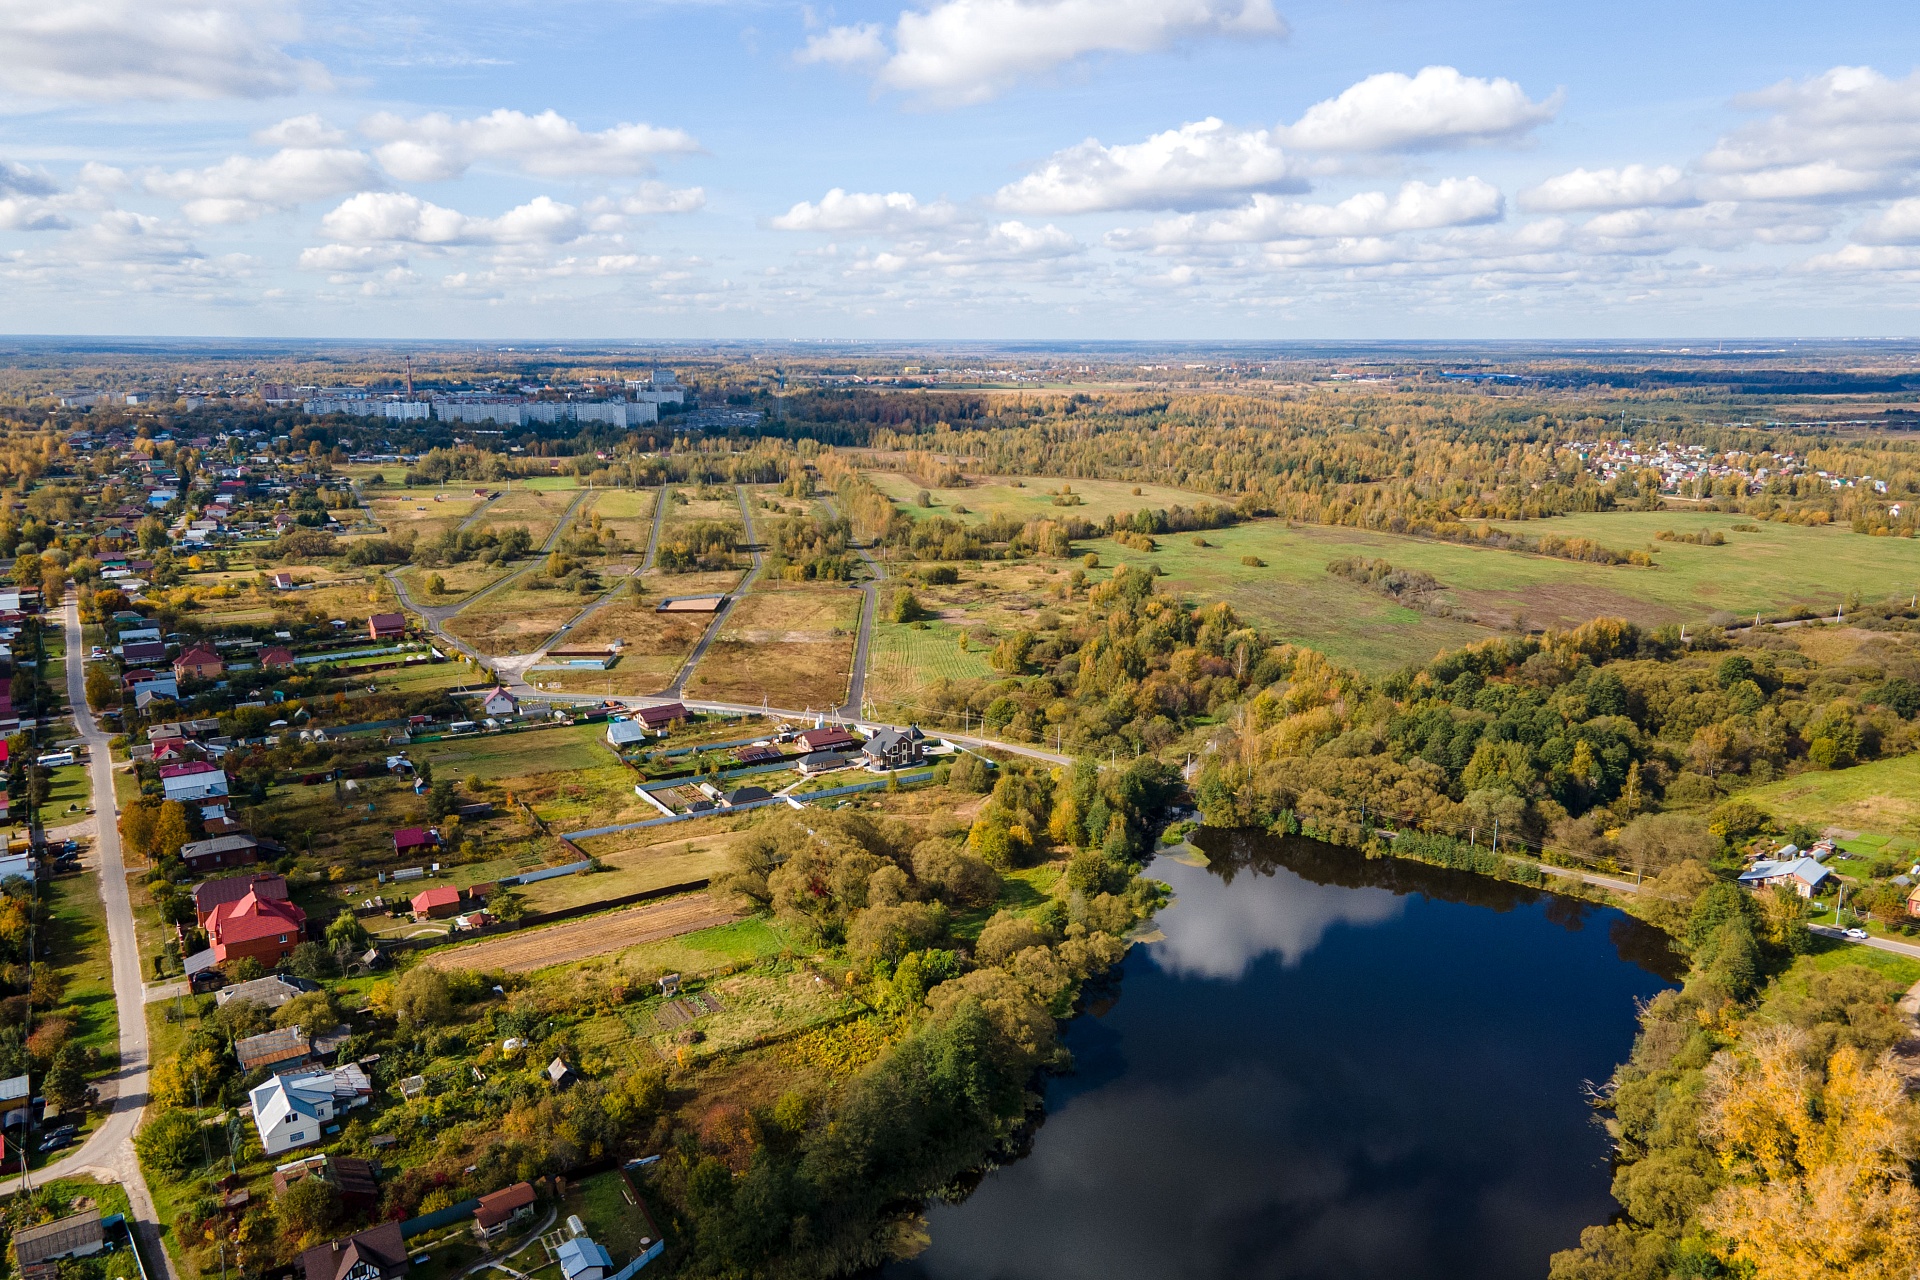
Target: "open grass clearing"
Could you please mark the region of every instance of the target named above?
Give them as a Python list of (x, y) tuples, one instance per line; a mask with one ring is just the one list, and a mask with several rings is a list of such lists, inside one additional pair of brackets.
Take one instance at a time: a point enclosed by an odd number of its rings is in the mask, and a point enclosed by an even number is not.
[(496, 499), (474, 523), (473, 528), (500, 531), (516, 526), (526, 528), (536, 547), (542, 544), (578, 495), (572, 488), (540, 490), (516, 486), (513, 491)]
[[(873, 469), (867, 473), (874, 483), (917, 519), (936, 514), (976, 524), (993, 514), (1004, 514), (1019, 520), (1079, 518), (1101, 523), (1107, 515), (1142, 509), (1166, 509), (1177, 505), (1192, 508), (1204, 501), (1230, 506), (1229, 500), (1164, 486), (1113, 481), (1043, 477), (972, 477), (968, 487), (931, 490), (909, 475)], [(925, 488), (934, 505), (928, 509), (917, 506), (916, 497)], [(1055, 505), (1056, 496), (1068, 498), (1068, 505)], [(965, 513), (955, 512), (956, 505), (968, 508)]]
[(798, 708), (835, 706), (845, 699), (863, 594), (843, 586), (763, 585), (737, 604), (694, 673), (687, 688), (697, 698)]
[(487, 501), (474, 493), (475, 488), (486, 489), (490, 486), (468, 484), (406, 489), (385, 488), (363, 491), (373, 521), (389, 536), (410, 532), (421, 538), (432, 538), (459, 525)]
[(1808, 771), (1745, 791), (1744, 796), (1771, 812), (1782, 821), (1911, 838), (1920, 835), (1920, 755), (1909, 755), (1831, 771)]
[(557, 910), (658, 889), (708, 880), (725, 869), (729, 842), (725, 835), (686, 839), (622, 852), (603, 853), (589, 847), (612, 870), (582, 875), (559, 877), (529, 885), (522, 894), (533, 911)]
[(701, 520), (740, 523), (741, 515), (738, 500), (732, 485), (705, 491), (709, 496), (701, 497), (702, 490), (698, 486), (678, 485), (670, 487), (665, 525), (669, 528)]
[(51, 937), (47, 940), (46, 953), (52, 956), (63, 986), (59, 1015), (73, 1018), (73, 1038), (86, 1047), (98, 1049), (109, 1062), (117, 1057), (117, 1017), (111, 977), (109, 945), (97, 871), (55, 877), (50, 892)]
[[(506, 577), (525, 562), (484, 564), (476, 560), (434, 568), (408, 566), (399, 570), (399, 578), (412, 599), (425, 606), (452, 604), (471, 596)], [(428, 584), (437, 575), (445, 585), (443, 593), (430, 590)]]
[(533, 653), (564, 624), (597, 599), (599, 594), (583, 595), (560, 588), (534, 590), (525, 585), (543, 570), (537, 566), (522, 577), (483, 598), (446, 621), (446, 630), (489, 656)]

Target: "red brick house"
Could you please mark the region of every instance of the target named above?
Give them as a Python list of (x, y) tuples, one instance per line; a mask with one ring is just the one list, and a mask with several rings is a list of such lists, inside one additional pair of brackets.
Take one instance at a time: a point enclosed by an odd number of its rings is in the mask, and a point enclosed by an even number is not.
[(224, 662), (215, 651), (204, 646), (194, 646), (181, 653), (173, 662), (173, 670), (177, 680), (196, 679), (209, 680), (218, 678), (224, 671)]
[(536, 1195), (528, 1182), (519, 1182), (479, 1198), (479, 1204), (474, 1213), (474, 1231), (480, 1238), (490, 1240), (506, 1233), (515, 1223), (532, 1217)]
[(378, 640), (403, 638), (406, 630), (406, 619), (403, 613), (379, 613), (371, 616), (369, 620), (369, 634), (371, 639)]
[(216, 907), (209, 918), (207, 930), (217, 964), (244, 957), (251, 957), (267, 968), (273, 968), (303, 941), (306, 916), (300, 908), (282, 899), (264, 899), (251, 892), (239, 901)]
[(236, 903), (250, 894), (264, 900), (287, 900), (288, 889), (284, 876), (277, 873), (229, 876), (205, 881), (193, 886), (191, 893), (199, 927), (207, 930), (212, 915), (219, 906)]
[(260, 660), (262, 668), (268, 670), (294, 667), (294, 654), (284, 646), (274, 646), (263, 651)]

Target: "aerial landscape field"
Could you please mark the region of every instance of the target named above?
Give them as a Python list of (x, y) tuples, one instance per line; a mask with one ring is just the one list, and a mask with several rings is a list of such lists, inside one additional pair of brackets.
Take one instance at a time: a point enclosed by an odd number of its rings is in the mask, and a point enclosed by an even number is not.
[[(1280, 380), (1169, 395), (1103, 375), (1063, 393), (917, 386), (780, 393), (778, 433), (527, 425), (486, 438), (229, 394), (218, 408), (58, 410), (71, 462), (28, 465), (11, 515), (15, 704), (40, 713), (10, 744), (24, 858), (48, 869), (2, 901), (45, 918), (62, 963), (8, 990), (37, 1028), (7, 1051), (48, 1099), (32, 1120), (41, 1189), (11, 1202), (17, 1231), (82, 1217), (112, 1186), (86, 1181), (117, 1142), (114, 1066), (143, 1033), (152, 1103), (126, 1159), (143, 1248), (190, 1280), (238, 1260), (263, 1276), (316, 1241), (372, 1240), (396, 1223), (417, 1271), (456, 1273), (491, 1257), (541, 1280), (569, 1280), (551, 1232), (472, 1233), (494, 1194), (579, 1218), (564, 1234), (691, 1274), (963, 1274), (986, 1264), (977, 1230), (1043, 1260), (1093, 1226), (1043, 1191), (1067, 1148), (1044, 1142), (956, 1205), (928, 1197), (991, 1160), (1045, 1107), (1064, 1132), (1106, 1123), (1054, 1089), (1088, 1032), (1080, 999), (1115, 969), (1230, 985), (1241, 1010), (1347, 990), (1360, 970), (1332, 943), (1279, 994), (1256, 958), (1214, 972), (1223, 919), (1331, 894), (1394, 955), (1429, 909), (1473, 939), (1483, 986), (1516, 977), (1500, 946), (1591, 972), (1581, 1037), (1491, 1017), (1470, 1024), (1480, 1053), (1584, 1055), (1536, 1067), (1573, 1080), (1615, 1075), (1609, 1160), (1581, 1146), (1592, 1104), (1571, 1087), (1528, 1112), (1529, 1125), (1565, 1128), (1514, 1272), (1602, 1278), (1618, 1253), (1747, 1258), (1734, 1211), (1760, 1184), (1718, 1163), (1657, 1212), (1639, 1186), (1674, 1161), (1718, 1160), (1725, 1140), (1693, 1119), (1706, 1076), (1631, 1046), (1685, 1034), (1691, 1061), (1737, 1064), (1772, 1024), (1856, 1046), (1813, 1063), (1844, 1088), (1880, 1089), (1909, 1022), (1894, 998), (1920, 982), (1920, 647), (1914, 448), (1893, 430), (1732, 426), (1684, 405), (1632, 436), (1593, 441), (1583, 424), (1624, 391), (1503, 394), (1446, 384), (1415, 360), (1366, 413), (1401, 425), (1384, 442), (1329, 365), (1296, 360)], [(768, 403), (766, 372), (718, 354), (674, 371), (682, 400)], [(1143, 1066), (1194, 993), (1145, 985), (1124, 1005)], [(1313, 457), (1370, 456), (1368, 469), (1434, 484), (1294, 466), (1304, 404), (1320, 406)], [(273, 1119), (296, 1088), (341, 1110), (317, 1142)], [(825, 1234), (777, 1267), (762, 1234), (769, 1214)], [(1167, 1150), (1196, 1195), (1221, 1137)], [(855, 1196), (843, 1180), (893, 1148), (922, 1153)], [(416, 387), (382, 404), (541, 405)], [(1605, 958), (1541, 933), (1604, 918)], [(102, 975), (123, 944), (139, 959), (138, 1004)], [(1437, 1120), (1407, 1130), (1435, 1161), (1457, 1144)], [(259, 1202), (234, 1216), (211, 1195), (224, 1184)], [(1509, 1124), (1513, 1163), (1550, 1158)], [(1262, 932), (1253, 955), (1291, 955), (1287, 938)], [(1461, 451), (1458, 422), (1503, 448)], [(538, 376), (571, 389), (582, 372), (551, 363)]]

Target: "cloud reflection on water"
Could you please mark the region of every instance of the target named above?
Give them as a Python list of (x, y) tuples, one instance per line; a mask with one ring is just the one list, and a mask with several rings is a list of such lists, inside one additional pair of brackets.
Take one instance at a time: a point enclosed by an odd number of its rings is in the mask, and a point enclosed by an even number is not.
[(1404, 910), (1406, 898), (1383, 888), (1355, 889), (1311, 882), (1282, 867), (1260, 874), (1239, 875), (1231, 882), (1206, 871), (1163, 858), (1150, 873), (1174, 886), (1178, 901), (1156, 919), (1165, 939), (1147, 949), (1156, 966), (1175, 976), (1233, 980), (1242, 977), (1254, 960), (1276, 953), (1284, 967), (1292, 968), (1316, 947), (1334, 925), (1374, 926), (1396, 919)]

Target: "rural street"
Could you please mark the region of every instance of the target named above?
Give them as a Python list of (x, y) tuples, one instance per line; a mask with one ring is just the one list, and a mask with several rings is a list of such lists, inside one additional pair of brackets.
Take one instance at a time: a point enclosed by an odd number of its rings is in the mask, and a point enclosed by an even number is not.
[[(85, 648), (76, 605), (71, 599), (64, 607), (68, 695), (77, 729), (88, 747), (96, 820), (94, 855), (106, 915), (119, 1035), (119, 1067), (111, 1079), (103, 1083), (102, 1094), (112, 1093), (111, 1109), (105, 1121), (78, 1150), (31, 1175), (36, 1184), (60, 1177), (88, 1174), (120, 1183), (127, 1192), (144, 1260), (162, 1276), (173, 1277), (172, 1266), (160, 1242), (153, 1203), (137, 1161), (132, 1141), (148, 1097), (148, 1048), (143, 975), (118, 828), (109, 737), (99, 728), (85, 701)], [(18, 1189), (19, 1178), (0, 1183), (0, 1196)]]
[[(839, 709), (841, 715), (850, 717), (859, 716), (864, 706), (864, 682), (868, 666), (872, 631), (878, 604), (878, 585), (886, 578), (885, 565), (875, 559), (868, 548), (856, 546), (855, 550), (872, 571), (874, 577), (861, 584), (863, 607), (857, 633), (854, 661), (849, 679), (847, 702)], [(820, 503), (830, 516), (837, 518), (837, 510), (832, 502), (822, 499)]]
[(735, 604), (750, 588), (762, 570), (762, 553), (755, 542), (752, 519), (745, 487), (739, 484), (736, 488), (738, 502), (743, 521), (745, 539), (751, 555), (751, 566), (745, 578), (727, 595), (701, 638), (673, 681), (663, 693), (670, 700), (679, 696), (697, 666), (721, 631)]

